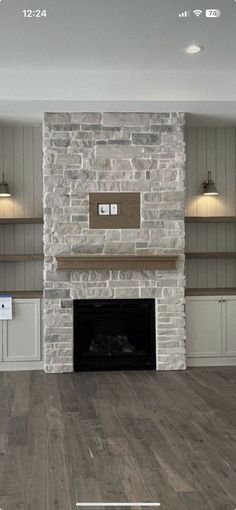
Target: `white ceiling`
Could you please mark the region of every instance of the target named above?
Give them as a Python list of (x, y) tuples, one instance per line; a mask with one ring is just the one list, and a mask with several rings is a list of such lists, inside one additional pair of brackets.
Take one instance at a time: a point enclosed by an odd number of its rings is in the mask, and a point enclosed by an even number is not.
[[(178, 110), (190, 112), (189, 123), (236, 123), (236, 0), (125, 0), (1, 0), (0, 5), (0, 122), (39, 122), (45, 110), (134, 110), (161, 111)], [(207, 20), (204, 16), (179, 19), (178, 11), (196, 9), (221, 8), (222, 16), (216, 20)], [(37, 19), (24, 19), (22, 9), (47, 8), (47, 18)], [(199, 55), (187, 56), (182, 49), (192, 43), (204, 44), (206, 50)]]
[[(55, 69), (126, 70), (136, 69), (149, 70), (170, 69), (186, 70), (195, 69), (234, 69), (236, 64), (235, 45), (236, 6), (233, 0), (88, 0), (1, 0), (0, 33), (1, 57), (1, 69)], [(190, 9), (214, 7), (219, 7), (222, 11), (222, 17), (217, 20), (208, 20), (204, 17), (182, 20), (178, 18), (178, 12), (186, 7)], [(187, 58), (181, 50), (192, 41), (203, 43), (207, 51), (196, 59)], [(48, 13), (47, 19), (23, 19), (22, 9), (31, 8), (46, 8)]]

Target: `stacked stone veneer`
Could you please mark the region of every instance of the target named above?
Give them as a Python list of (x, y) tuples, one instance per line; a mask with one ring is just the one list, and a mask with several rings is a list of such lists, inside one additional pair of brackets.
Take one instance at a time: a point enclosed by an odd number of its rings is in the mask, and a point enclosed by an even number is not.
[[(47, 372), (73, 371), (73, 299), (86, 298), (156, 298), (157, 369), (185, 369), (184, 276), (184, 175), (185, 149), (183, 133), (184, 115), (177, 113), (160, 114), (154, 113), (46, 113), (44, 120), (44, 245), (45, 257), (44, 280), (44, 336), (45, 368)], [(63, 253), (68, 254), (167, 254), (179, 254), (178, 271), (84, 271), (62, 272), (57, 271), (55, 256)], [(141, 192), (141, 229), (127, 230), (89, 230), (89, 192)]]

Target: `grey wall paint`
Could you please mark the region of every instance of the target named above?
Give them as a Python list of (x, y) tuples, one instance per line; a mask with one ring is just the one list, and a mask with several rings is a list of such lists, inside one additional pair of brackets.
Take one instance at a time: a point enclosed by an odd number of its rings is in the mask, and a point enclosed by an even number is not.
[[(186, 144), (187, 154), (186, 177), (186, 214), (190, 216), (236, 216), (236, 128), (186, 128)], [(236, 251), (236, 224), (187, 224), (186, 229), (186, 251)], [(187, 286), (196, 288), (225, 287), (236, 287), (236, 265), (235, 260), (210, 260), (190, 260), (186, 261)], [(203, 197), (201, 184), (207, 175), (207, 170), (211, 170), (219, 193), (219, 197)]]
[[(12, 198), (8, 199), (0, 198), (0, 218), (11, 217), (42, 217), (42, 141), (41, 128), (25, 127), (7, 127), (5, 128), (0, 128), (0, 172), (5, 171), (5, 178), (9, 184), (12, 194)], [(0, 254), (42, 253), (42, 225), (0, 225)], [(25, 262), (23, 263), (0, 263), (0, 291), (17, 290), (40, 290), (42, 287), (42, 262)]]

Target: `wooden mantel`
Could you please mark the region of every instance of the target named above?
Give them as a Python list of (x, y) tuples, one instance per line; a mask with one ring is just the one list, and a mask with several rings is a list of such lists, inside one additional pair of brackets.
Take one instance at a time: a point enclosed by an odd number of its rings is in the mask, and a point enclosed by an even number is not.
[(58, 270), (68, 271), (81, 270), (168, 270), (176, 270), (176, 266), (178, 258), (177, 255), (170, 256), (150, 255), (143, 256), (135, 255), (66, 255), (61, 255), (56, 257)]

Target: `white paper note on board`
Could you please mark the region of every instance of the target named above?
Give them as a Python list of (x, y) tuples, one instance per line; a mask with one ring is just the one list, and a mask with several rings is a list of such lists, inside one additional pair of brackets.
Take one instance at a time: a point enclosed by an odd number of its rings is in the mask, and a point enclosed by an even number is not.
[(12, 320), (12, 297), (7, 296), (0, 296), (0, 320)]

